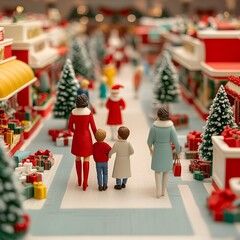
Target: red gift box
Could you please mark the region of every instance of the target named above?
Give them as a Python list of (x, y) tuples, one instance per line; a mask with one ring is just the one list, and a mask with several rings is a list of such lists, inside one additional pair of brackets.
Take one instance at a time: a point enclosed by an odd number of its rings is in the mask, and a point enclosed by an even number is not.
[(26, 158), (22, 159), (22, 161), (20, 162), (25, 163), (28, 159), (30, 163), (31, 162), (33, 166), (36, 166), (37, 164), (37, 160), (35, 155), (30, 155)]
[(42, 180), (42, 174), (35, 172), (33, 173), (32, 173), (26, 176), (26, 182), (28, 183), (32, 183), (33, 184), (35, 182), (41, 182)]

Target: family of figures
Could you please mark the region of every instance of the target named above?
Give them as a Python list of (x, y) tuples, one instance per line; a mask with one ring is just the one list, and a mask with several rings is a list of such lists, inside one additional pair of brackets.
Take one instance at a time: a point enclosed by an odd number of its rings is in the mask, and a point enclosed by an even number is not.
[[(68, 128), (73, 132), (73, 137), (71, 153), (76, 156), (75, 162), (78, 181), (78, 185), (83, 187), (84, 192), (88, 186), (89, 164), (90, 156), (93, 155), (96, 166), (98, 185), (98, 191), (106, 191), (108, 187), (108, 162), (112, 155), (115, 154), (115, 159), (113, 168), (112, 177), (116, 179), (116, 184), (113, 189), (120, 190), (126, 187), (127, 181), (131, 176), (130, 156), (134, 154), (134, 150), (130, 142), (127, 141), (131, 131), (125, 126), (119, 127), (117, 131), (117, 139), (112, 147), (104, 141), (106, 137), (106, 131), (102, 129), (97, 129), (91, 110), (88, 107), (88, 98), (85, 94), (77, 95), (76, 108), (73, 109), (70, 116)], [(153, 124), (150, 130), (147, 142), (152, 156), (152, 163), (151, 167), (154, 172), (155, 170), (156, 188), (156, 194), (157, 198), (164, 195), (167, 184), (169, 172), (172, 168), (172, 163), (173, 165), (171, 143), (173, 143), (176, 149), (176, 153), (178, 158), (180, 157), (180, 146), (173, 123), (170, 119), (168, 112), (163, 108), (159, 108), (157, 119)], [(117, 107), (120, 109), (112, 115), (118, 114), (118, 118), (121, 117), (121, 109), (125, 109), (125, 103), (120, 102)], [(110, 103), (106, 103), (107, 108), (110, 108), (112, 103), (116, 109), (116, 101), (110, 99)], [(91, 136), (91, 130), (96, 140), (94, 144)], [(122, 120), (119, 122), (114, 122), (113, 126), (118, 124), (122, 124)], [(160, 184), (160, 173), (162, 173), (162, 184)], [(111, 122), (108, 116), (108, 124)]]

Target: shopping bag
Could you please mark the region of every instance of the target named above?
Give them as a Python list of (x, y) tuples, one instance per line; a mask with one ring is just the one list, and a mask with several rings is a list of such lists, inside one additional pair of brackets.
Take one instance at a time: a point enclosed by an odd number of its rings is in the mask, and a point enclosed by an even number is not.
[(176, 158), (174, 161), (172, 171), (175, 177), (180, 177), (181, 175), (181, 165), (180, 160)]

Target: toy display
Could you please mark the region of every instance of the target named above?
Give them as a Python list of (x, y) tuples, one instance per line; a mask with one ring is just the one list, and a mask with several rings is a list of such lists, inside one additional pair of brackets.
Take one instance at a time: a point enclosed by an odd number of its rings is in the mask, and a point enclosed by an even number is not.
[(107, 108), (109, 112), (108, 111), (107, 125), (110, 125), (111, 127), (111, 139), (113, 140), (116, 135), (116, 126), (122, 124), (122, 116), (121, 111), (125, 109), (126, 108), (126, 104), (124, 100), (119, 96), (120, 92), (120, 88), (123, 88), (123, 86), (118, 84), (116, 85), (114, 85), (111, 90), (111, 94), (106, 103), (106, 108)]
[[(151, 170), (155, 171), (156, 191), (156, 198), (160, 198), (161, 194), (164, 197), (168, 179), (169, 172), (172, 168), (172, 149), (170, 143), (171, 141), (174, 145), (176, 150), (177, 158), (179, 158), (180, 151), (180, 145), (178, 140), (176, 131), (172, 122), (169, 117), (169, 113), (164, 108), (160, 108), (157, 115), (158, 119), (154, 122), (149, 132), (147, 142), (152, 158)], [(161, 171), (163, 175), (162, 178), (162, 187), (160, 187), (160, 175)]]
[(131, 144), (127, 140), (130, 134), (130, 130), (126, 127), (125, 126), (121, 126), (118, 130), (118, 139), (114, 144), (112, 148), (109, 153), (109, 157), (111, 157), (115, 152), (116, 154), (112, 176), (114, 178), (116, 178), (116, 184), (113, 189), (120, 190), (123, 188), (126, 188), (127, 181), (129, 177), (131, 177), (130, 157), (133, 153), (134, 155), (134, 150)]
[[(88, 107), (88, 99), (85, 94), (77, 95), (76, 103), (76, 107), (71, 112), (69, 120), (68, 129), (73, 132), (73, 138), (72, 142), (71, 153), (76, 156), (75, 162), (78, 179), (78, 185), (81, 186), (82, 182), (82, 166), (83, 164), (83, 191), (87, 190), (88, 185), (89, 165), (89, 159), (93, 152), (92, 139), (89, 128), (90, 126), (92, 131), (95, 135), (97, 129), (96, 128), (94, 119), (92, 113)], [(82, 165), (81, 158), (85, 159), (84, 160)]]
[(95, 137), (97, 141), (93, 145), (93, 156), (94, 160), (96, 163), (97, 176), (98, 182), (98, 190), (101, 191), (106, 191), (108, 187), (108, 161), (109, 159), (108, 154), (111, 149), (111, 148), (104, 140), (106, 137), (106, 131), (102, 129), (97, 129), (96, 134), (95, 132)]

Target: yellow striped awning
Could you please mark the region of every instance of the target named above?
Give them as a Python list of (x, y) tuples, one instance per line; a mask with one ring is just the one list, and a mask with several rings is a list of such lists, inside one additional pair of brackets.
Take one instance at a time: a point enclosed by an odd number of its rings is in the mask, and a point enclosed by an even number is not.
[(33, 83), (36, 79), (33, 71), (30, 67), (30, 66), (23, 62), (19, 60), (15, 59), (8, 61), (0, 64), (0, 101), (3, 100), (7, 99), (14, 95), (29, 85)]

